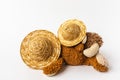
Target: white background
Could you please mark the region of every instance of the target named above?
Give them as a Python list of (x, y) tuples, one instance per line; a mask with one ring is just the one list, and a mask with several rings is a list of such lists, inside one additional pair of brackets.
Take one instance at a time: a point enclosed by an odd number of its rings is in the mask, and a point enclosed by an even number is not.
[[(76, 80), (116, 80), (120, 80), (120, 35), (119, 37), (120, 31), (120, 1), (118, 0), (0, 0), (0, 80)], [(105, 57), (106, 57), (109, 62), (109, 72), (105, 73), (102, 73), (98, 72), (91, 67), (83, 66), (70, 66), (66, 67), (64, 71), (61, 73), (53, 77), (48, 77), (43, 74), (42, 71), (38, 70), (34, 70), (26, 66), (23, 62), (20, 56), (20, 46), (21, 42), (26, 35), (30, 32), (37, 29), (45, 29), (54, 32), (57, 36), (57, 31), (60, 25), (60, 24), (69, 19), (76, 19), (74, 18), (81, 20), (85, 23), (87, 27), (87, 31), (92, 32), (96, 32), (103, 37), (104, 43), (100, 50)]]

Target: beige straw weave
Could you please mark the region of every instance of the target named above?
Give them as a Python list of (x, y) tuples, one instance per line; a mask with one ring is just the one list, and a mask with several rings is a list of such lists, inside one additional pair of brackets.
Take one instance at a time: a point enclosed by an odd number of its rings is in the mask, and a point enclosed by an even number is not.
[(83, 22), (76, 19), (73, 19), (69, 20), (63, 23), (60, 27), (58, 31), (58, 37), (62, 45), (67, 46), (73, 46), (78, 44), (79, 43), (85, 38), (86, 34), (86, 27)]
[(41, 69), (49, 65), (53, 62), (57, 60), (60, 55), (61, 48), (60, 43), (60, 42), (53, 33), (50, 32), (46, 30), (38, 30), (34, 31), (28, 34), (24, 39), (21, 44), (21, 46), (20, 50), (21, 56), (24, 62), (30, 67), (36, 69)]

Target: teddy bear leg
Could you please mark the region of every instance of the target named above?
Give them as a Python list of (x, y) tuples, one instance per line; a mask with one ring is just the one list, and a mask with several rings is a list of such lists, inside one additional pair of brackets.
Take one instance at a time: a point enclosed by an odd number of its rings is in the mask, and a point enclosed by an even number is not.
[(93, 66), (93, 68), (97, 70), (98, 71), (103, 72), (107, 72), (108, 70), (108, 64), (104, 57), (100, 54), (98, 54), (95, 56), (90, 58), (86, 58), (85, 62), (83, 63), (84, 65)]
[(48, 66), (44, 68), (43, 69), (43, 73), (47, 75), (48, 76), (52, 76), (56, 74), (62, 69), (63, 65), (63, 58), (59, 58), (59, 59)]
[(101, 72), (107, 72), (108, 70), (108, 62), (102, 54), (98, 53), (95, 57), (95, 59), (97, 63), (98, 64), (94, 65), (92, 66), (97, 70)]

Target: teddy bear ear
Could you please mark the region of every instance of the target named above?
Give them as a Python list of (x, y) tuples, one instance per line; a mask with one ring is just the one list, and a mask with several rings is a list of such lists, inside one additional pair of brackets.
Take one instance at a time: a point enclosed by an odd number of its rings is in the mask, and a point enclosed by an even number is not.
[(96, 33), (92, 32), (88, 32), (86, 33), (87, 37), (87, 40), (85, 44), (85, 49), (88, 48), (90, 48), (92, 44), (97, 43), (98, 43), (99, 47), (101, 47), (103, 43), (102, 37)]

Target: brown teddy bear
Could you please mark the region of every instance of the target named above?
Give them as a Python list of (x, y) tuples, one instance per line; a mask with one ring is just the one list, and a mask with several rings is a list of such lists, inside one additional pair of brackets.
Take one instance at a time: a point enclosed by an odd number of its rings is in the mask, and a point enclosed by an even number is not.
[(97, 71), (104, 72), (108, 71), (108, 64), (106, 60), (102, 55), (102, 54), (99, 53), (99, 49), (102, 45), (103, 43), (102, 39), (97, 33), (89, 32), (86, 33), (86, 29), (85, 25), (80, 21), (75, 19), (73, 20), (69, 20), (63, 23), (60, 27), (58, 31), (58, 37), (62, 45), (61, 46), (61, 55), (59, 59), (53, 63), (48, 66), (43, 68), (43, 73), (50, 76), (54, 75), (60, 71), (64, 65), (64, 63), (67, 65), (74, 65), (72, 66), (80, 65), (84, 65), (93, 66)]

